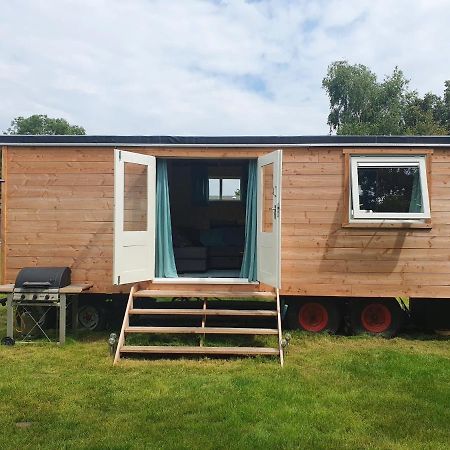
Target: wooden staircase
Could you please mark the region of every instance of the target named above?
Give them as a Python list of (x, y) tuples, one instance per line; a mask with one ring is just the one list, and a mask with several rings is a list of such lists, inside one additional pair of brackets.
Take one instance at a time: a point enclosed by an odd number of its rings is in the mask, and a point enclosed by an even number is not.
[[(278, 292), (245, 291), (241, 292), (233, 291), (199, 291), (191, 290), (185, 291), (141, 289), (136, 284), (131, 288), (113, 364), (117, 364), (121, 357), (125, 355), (142, 354), (165, 355), (195, 355), (254, 356), (259, 355), (279, 357), (281, 366), (284, 362), (283, 351), (281, 343), (281, 329), (280, 302)], [(205, 346), (206, 335), (270, 335), (277, 336), (278, 344), (277, 348), (263, 347), (253, 347)], [(132, 334), (179, 334), (200, 335), (199, 346), (167, 345), (126, 345), (126, 337)], [(158, 318), (196, 318), (201, 319), (201, 326), (142, 326), (130, 325), (130, 317), (150, 316)], [(252, 320), (257, 319), (272, 319), (277, 324), (272, 328), (250, 327), (207, 326), (208, 318), (219, 318), (246, 317)], [(172, 307), (178, 303), (168, 304), (169, 308), (143, 308), (134, 306), (135, 299), (182, 298), (196, 299), (203, 302), (203, 308), (186, 308), (184, 303), (181, 307)], [(226, 309), (208, 308), (208, 299), (230, 300), (234, 299), (245, 300), (266, 300), (273, 304), (274, 309), (246, 309), (230, 308)]]

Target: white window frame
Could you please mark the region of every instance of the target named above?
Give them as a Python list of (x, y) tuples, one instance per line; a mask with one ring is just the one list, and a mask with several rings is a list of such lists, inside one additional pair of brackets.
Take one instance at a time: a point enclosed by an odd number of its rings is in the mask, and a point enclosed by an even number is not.
[[(350, 166), (351, 182), (350, 184), (352, 204), (350, 210), (350, 219), (352, 222), (366, 220), (374, 221), (393, 220), (422, 220), (431, 219), (427, 178), (426, 156), (363, 156), (350, 156)], [(419, 167), (419, 172), (422, 198), (423, 212), (419, 213), (401, 213), (373, 212), (360, 209), (359, 200), (359, 191), (358, 168), (368, 167), (372, 168), (381, 167), (389, 168), (392, 167)]]
[[(214, 179), (218, 179), (219, 181), (219, 197), (221, 198), (215, 199), (208, 199), (208, 202), (218, 202), (222, 203), (222, 202), (226, 203), (230, 202), (231, 203), (235, 203), (242, 202), (242, 178), (238, 176), (233, 177), (231, 176), (215, 176), (212, 175), (208, 176), (208, 181)], [(239, 180), (239, 188), (241, 192), (240, 198), (238, 199), (227, 199), (223, 198), (223, 180)]]

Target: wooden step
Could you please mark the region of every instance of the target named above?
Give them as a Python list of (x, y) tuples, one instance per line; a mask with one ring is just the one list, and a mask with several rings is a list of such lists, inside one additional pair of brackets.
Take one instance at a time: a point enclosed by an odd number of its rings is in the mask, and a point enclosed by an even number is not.
[(219, 327), (165, 327), (143, 326), (129, 326), (125, 328), (125, 333), (135, 333), (152, 334), (156, 333), (167, 334), (214, 334), (253, 335), (278, 335), (278, 329), (256, 328), (241, 328)]
[(134, 293), (134, 298), (173, 298), (177, 297), (192, 298), (207, 298), (230, 299), (255, 299), (272, 300), (276, 299), (276, 295), (272, 292), (261, 291), (247, 292), (235, 292), (231, 291), (227, 292), (201, 291), (189, 291), (177, 292), (173, 290), (141, 290)]
[[(123, 354), (133, 354), (184, 355), (233, 355), (240, 356), (258, 355), (279, 356), (281, 366), (284, 362), (281, 335), (280, 301), (279, 293), (255, 291), (256, 287), (246, 286), (222, 286), (216, 286), (203, 289), (196, 287), (188, 289), (184, 286), (178, 285), (176, 290), (168, 286), (164, 289), (143, 289), (139, 290), (139, 284), (135, 284), (131, 288), (118, 341), (114, 361), (114, 365), (118, 362)], [(278, 336), (278, 348), (262, 347), (211, 347), (202, 345), (206, 334), (211, 335), (271, 335)], [(199, 335), (201, 339), (200, 346), (175, 346), (167, 345), (159, 346), (125, 345), (126, 335), (131, 333), (148, 334), (180, 334)], [(252, 316), (277, 317), (277, 328), (217, 327), (205, 326), (206, 316)], [(130, 315), (187, 316), (196, 316), (202, 318), (202, 326), (193, 327), (155, 326), (129, 326)], [(243, 299), (267, 300), (276, 302), (276, 311), (268, 309), (225, 309), (235, 307), (222, 303), (222, 309), (207, 309), (207, 298), (234, 300), (232, 299)], [(203, 299), (203, 308), (199, 308), (197, 303), (180, 303), (185, 307), (178, 308), (178, 304), (161, 304), (162, 308), (142, 308), (143, 304), (138, 308), (133, 307), (133, 298), (177, 298), (175, 297)], [(186, 306), (194, 306), (187, 309)]]
[(279, 356), (279, 350), (275, 348), (255, 347), (201, 347), (179, 346), (130, 346), (126, 345), (120, 349), (120, 353), (141, 354), (184, 354), (217, 355), (256, 355)]
[(217, 309), (205, 309), (207, 310), (190, 308), (181, 308), (177, 309), (173, 308), (164, 308), (140, 309), (136, 308), (129, 311), (129, 315), (176, 315), (199, 316), (240, 316), (275, 317), (277, 316), (277, 312), (272, 310), (251, 310)]

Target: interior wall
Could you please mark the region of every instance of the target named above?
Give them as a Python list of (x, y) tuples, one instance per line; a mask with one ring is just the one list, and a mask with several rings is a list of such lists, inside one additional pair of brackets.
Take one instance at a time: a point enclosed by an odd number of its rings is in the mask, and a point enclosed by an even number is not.
[[(245, 225), (245, 203), (242, 201), (230, 202), (232, 201), (212, 202), (204, 206), (195, 205), (192, 198), (192, 181), (191, 166), (197, 162), (187, 160), (181, 161), (169, 161), (169, 180), (171, 207), (172, 223), (174, 227), (192, 228), (204, 230), (223, 225)], [(217, 161), (211, 160), (211, 166), (207, 167), (209, 176), (227, 176), (241, 178), (241, 191), (246, 180), (248, 165), (247, 161), (235, 161), (221, 165), (217, 165)]]

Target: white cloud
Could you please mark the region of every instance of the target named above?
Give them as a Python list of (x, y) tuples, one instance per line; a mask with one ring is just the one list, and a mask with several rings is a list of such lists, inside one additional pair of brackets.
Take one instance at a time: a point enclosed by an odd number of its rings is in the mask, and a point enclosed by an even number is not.
[(411, 87), (422, 93), (429, 91), (442, 94), (444, 81), (450, 78), (447, 60), (450, 48), (449, 2), (445, 0), (380, 0), (376, 2), (365, 0), (263, 0), (259, 1), (149, 0), (12, 0), (2, 5), (0, 20), (0, 130), (6, 129), (14, 116), (38, 113), (60, 116), (84, 126), (90, 134), (325, 134), (328, 100), (320, 85), (328, 64), (339, 59), (366, 64), (382, 78), (398, 65), (411, 80)]

